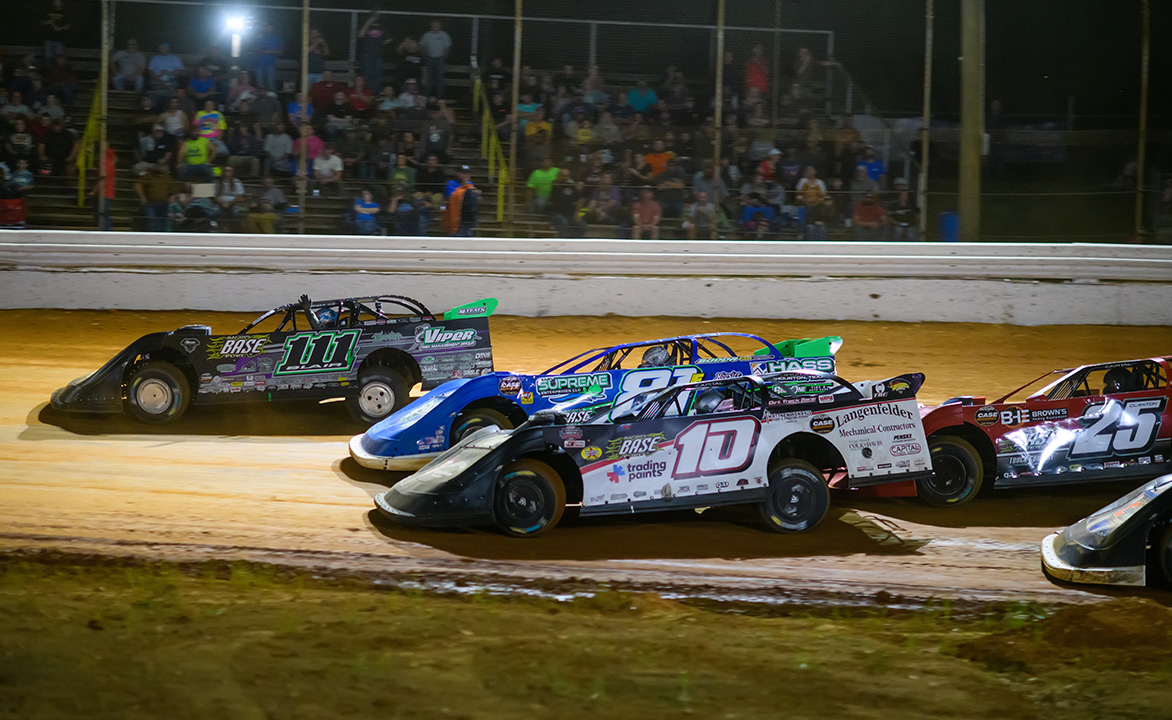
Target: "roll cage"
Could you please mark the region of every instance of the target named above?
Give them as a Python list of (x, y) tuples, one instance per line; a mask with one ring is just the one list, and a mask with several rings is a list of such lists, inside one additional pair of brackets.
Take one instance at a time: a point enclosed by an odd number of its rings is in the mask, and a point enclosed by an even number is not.
[(678, 336), (623, 344), (589, 350), (566, 360), (544, 371), (541, 375), (556, 375), (583, 372), (601, 372), (611, 370), (635, 368), (638, 364), (627, 364), (629, 356), (637, 350), (658, 346), (665, 346), (669, 353), (669, 362), (665, 365), (685, 365), (706, 358), (718, 359), (740, 357), (722, 338), (746, 338), (760, 343), (765, 353), (772, 354), (776, 352), (775, 346), (760, 337), (748, 333), (721, 332), (705, 334)]
[[(334, 327), (341, 328), (355, 327), (365, 320), (385, 320), (394, 317), (409, 316), (430, 317), (431, 313), (423, 303), (407, 296), (391, 295), (360, 297), (312, 301), (308, 309), (315, 311), (329, 309), (336, 313), (337, 321)], [(242, 329), (239, 334), (246, 334), (263, 322), (274, 316), (283, 315), (276, 332), (318, 329), (316, 320), (307, 314), (301, 301), (275, 308), (261, 315)], [(394, 312), (393, 307), (401, 308), (404, 312)], [(392, 307), (384, 309), (384, 304)]]
[(1105, 388), (1090, 385), (1091, 373), (1121, 368), (1128, 370), (1130, 374), (1127, 386), (1117, 392), (1133, 392), (1147, 390), (1168, 389), (1168, 378), (1160, 359), (1152, 358), (1083, 366), (1072, 371), (1031, 397), (1031, 399), (1042, 398), (1056, 401), (1079, 397), (1097, 396), (1104, 394)]

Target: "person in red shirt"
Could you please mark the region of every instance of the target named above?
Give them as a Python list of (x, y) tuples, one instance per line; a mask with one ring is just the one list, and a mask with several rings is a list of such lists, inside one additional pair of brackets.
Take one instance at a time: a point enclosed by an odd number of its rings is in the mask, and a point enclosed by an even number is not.
[(335, 81), (330, 70), (324, 70), (320, 81), (312, 85), (310, 89), (310, 100), (316, 110), (324, 110), (333, 102), (335, 93), (340, 91), (346, 93), (350, 92), (347, 83)]
[(762, 45), (758, 44), (753, 46), (751, 57), (745, 63), (745, 88), (747, 93), (750, 88), (757, 88), (763, 98), (767, 96), (769, 89), (770, 73), (769, 61), (765, 58)]
[(644, 187), (639, 201), (632, 206), (633, 234), (633, 239), (641, 239), (644, 235), (651, 239), (659, 239), (659, 224), (662, 217), (662, 211), (660, 206), (654, 199), (652, 190)]
[(351, 107), (357, 115), (364, 117), (368, 116), (372, 105), (372, 95), (370, 90), (366, 87), (364, 78), (356, 75), (354, 87), (347, 92), (347, 96)]
[(761, 160), (758, 166), (758, 172), (764, 175), (765, 182), (774, 182), (777, 174), (776, 168), (782, 154), (779, 149), (773, 147), (765, 159)]
[(878, 202), (876, 193), (867, 193), (864, 197), (863, 201), (855, 205), (852, 218), (852, 223), (856, 240), (865, 241), (877, 241), (882, 240), (887, 221), (887, 210)]

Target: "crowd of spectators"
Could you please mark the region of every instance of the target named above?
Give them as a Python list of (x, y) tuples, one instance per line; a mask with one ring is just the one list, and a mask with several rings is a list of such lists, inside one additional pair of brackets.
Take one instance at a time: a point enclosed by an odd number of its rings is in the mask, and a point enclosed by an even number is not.
[[(825, 65), (802, 47), (790, 78), (776, 78), (785, 88), (775, 109), (770, 107), (772, 77), (761, 46), (756, 46), (743, 64), (726, 53), (721, 134), (718, 138), (713, 121), (718, 106), (712, 95), (693, 94), (694, 87), (675, 65), (667, 67), (659, 83), (636, 77), (633, 83), (608, 83), (595, 65), (582, 72), (567, 63), (556, 73), (541, 74), (526, 65), (516, 80), (519, 101), (515, 108), (509, 105), (514, 79), (501, 58), (494, 58), (485, 72), (492, 121), (502, 142), (508, 142), (515, 118), (522, 176), (527, 178), (527, 205), (530, 212), (549, 218), (550, 227), (563, 236), (582, 234), (589, 225), (601, 225), (623, 237), (658, 237), (665, 227), (687, 238), (742, 237), (746, 238), (789, 237), (825, 239), (832, 228), (850, 228), (858, 239), (915, 238), (919, 214), (902, 178), (893, 180), (872, 147), (865, 145), (849, 114), (836, 120), (824, 115), (817, 69)], [(710, 87), (712, 81), (700, 78), (699, 86)], [(720, 144), (720, 167), (713, 159)]]

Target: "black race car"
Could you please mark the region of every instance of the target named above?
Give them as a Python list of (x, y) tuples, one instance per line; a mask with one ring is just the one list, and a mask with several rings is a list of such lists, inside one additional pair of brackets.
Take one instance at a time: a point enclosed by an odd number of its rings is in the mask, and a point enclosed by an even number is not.
[(419, 382), (425, 390), (452, 379), (477, 376), (494, 370), (488, 320), (498, 303), (492, 298), (457, 307), (437, 317), (417, 300), (397, 295), (312, 301), (304, 294), (299, 301), (267, 311), (235, 335), (214, 335), (206, 325), (188, 325), (172, 331), (152, 333), (138, 339), (96, 371), (53, 392), (51, 403), (54, 409), (97, 413), (126, 411), (145, 423), (164, 423), (180, 417), (191, 403), (205, 404), (345, 398), (354, 417), (364, 423), (374, 423), (409, 403), (409, 389)]
[(1172, 473), (1151, 481), (1080, 521), (1043, 539), (1041, 549), (1043, 570), (1048, 576), (1069, 582), (1137, 586), (1162, 584), (1166, 586), (1172, 584)]

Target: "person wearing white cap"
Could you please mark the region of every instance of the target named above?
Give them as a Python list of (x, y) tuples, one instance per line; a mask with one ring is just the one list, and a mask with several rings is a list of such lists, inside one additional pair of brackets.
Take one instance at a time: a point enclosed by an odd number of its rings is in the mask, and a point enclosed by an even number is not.
[(150, 134), (145, 135), (139, 139), (137, 154), (138, 161), (132, 167), (135, 174), (140, 174), (156, 166), (166, 166), (171, 161), (173, 154), (174, 140), (165, 133), (164, 128), (161, 124), (155, 124)]

